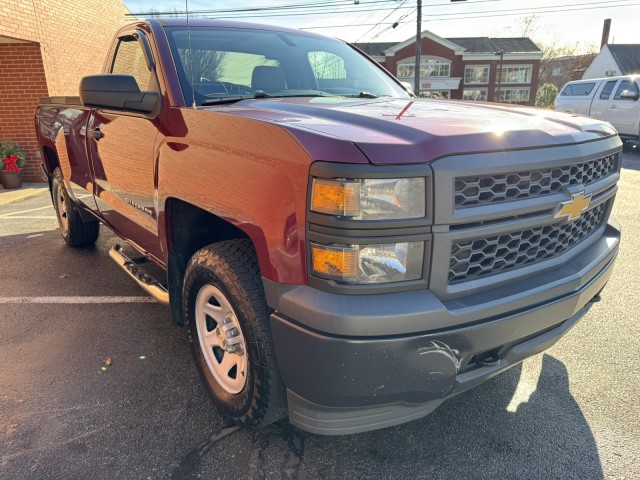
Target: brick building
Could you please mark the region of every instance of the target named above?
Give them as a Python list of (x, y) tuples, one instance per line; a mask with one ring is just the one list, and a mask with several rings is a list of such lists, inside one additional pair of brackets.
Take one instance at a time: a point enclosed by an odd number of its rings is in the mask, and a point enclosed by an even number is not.
[(570, 56), (565, 56), (554, 58), (548, 58), (541, 60), (539, 80), (540, 85), (547, 83), (551, 83), (559, 89), (567, 82), (581, 79), (586, 70), (592, 62), (596, 55), (595, 53)]
[[(428, 31), (423, 31), (421, 37), (420, 95), (435, 98), (447, 98), (525, 104), (533, 105), (538, 84), (538, 77), (542, 52), (529, 38), (496, 38), (480, 37), (458, 38), (442, 38)], [(411, 38), (401, 43), (359, 43), (355, 45), (376, 60), (401, 80), (414, 84), (414, 76), (416, 47), (415, 38)]]
[(77, 96), (81, 76), (101, 71), (104, 56), (116, 30), (125, 23), (125, 14), (129, 13), (121, 0), (3, 0), (0, 9), (0, 64), (2, 71), (0, 78), (0, 140), (16, 143), (27, 156), (27, 163), (23, 169), (23, 181), (41, 181), (42, 174), (39, 169), (41, 155), (38, 150), (34, 130), (34, 111), (40, 98), (46, 96)]

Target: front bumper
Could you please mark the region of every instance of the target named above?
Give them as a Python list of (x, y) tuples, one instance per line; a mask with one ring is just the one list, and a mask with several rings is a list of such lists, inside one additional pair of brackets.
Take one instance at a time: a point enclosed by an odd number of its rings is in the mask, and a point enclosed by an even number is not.
[(548, 348), (560, 339), (589, 309), (610, 276), (619, 245), (620, 232), (615, 224), (608, 224), (601, 238), (581, 254), (559, 268), (500, 289), (442, 303), (427, 290), (373, 295), (341, 295), (324, 292), (308, 287), (279, 285), (265, 281), (268, 303), (275, 311), (271, 317), (271, 327), (279, 368), (288, 392), (290, 422), (302, 429), (319, 434), (347, 434), (382, 428), (419, 418), (431, 412), (446, 398), (479, 384), (523, 360)]

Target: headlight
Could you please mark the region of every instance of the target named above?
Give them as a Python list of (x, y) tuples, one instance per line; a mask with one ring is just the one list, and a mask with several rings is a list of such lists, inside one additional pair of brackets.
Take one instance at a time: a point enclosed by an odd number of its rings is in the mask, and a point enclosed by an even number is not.
[(404, 243), (359, 245), (329, 246), (311, 243), (312, 257), (312, 267), (314, 275), (348, 284), (369, 284), (388, 283), (421, 279), (422, 275), (424, 252), (424, 242), (402, 242)]
[(378, 179), (330, 180), (314, 178), (312, 184), (311, 211), (345, 217), (355, 220), (369, 220), (408, 219), (421, 218), (425, 216), (426, 204), (426, 182), (424, 177), (410, 178)]

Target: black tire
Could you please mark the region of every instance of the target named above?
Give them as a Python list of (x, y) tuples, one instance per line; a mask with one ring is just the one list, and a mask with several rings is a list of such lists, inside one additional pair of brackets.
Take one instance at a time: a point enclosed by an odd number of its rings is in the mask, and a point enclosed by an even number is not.
[(97, 241), (99, 234), (99, 221), (84, 221), (81, 217), (76, 204), (70, 197), (64, 184), (62, 173), (58, 167), (53, 173), (52, 186), (52, 199), (62, 237), (69, 246), (74, 247), (84, 247), (92, 245)]
[[(189, 327), (193, 356), (202, 379), (220, 412), (244, 427), (253, 428), (267, 425), (284, 417), (287, 413), (285, 391), (277, 366), (270, 330), (270, 313), (265, 300), (255, 249), (249, 240), (232, 240), (212, 244), (195, 253), (187, 266), (183, 291), (183, 299), (185, 322)], [(224, 385), (227, 379), (217, 380), (214, 373), (215, 367), (208, 366), (205, 349), (210, 362), (214, 361), (209, 350), (201, 341), (198, 324), (208, 332), (219, 332), (219, 322), (208, 316), (203, 321), (202, 296), (206, 299), (206, 307), (217, 306), (224, 310), (225, 301), (232, 310), (222, 323), (229, 318), (241, 328), (241, 335), (247, 358), (241, 360), (245, 362), (246, 378), (236, 394)], [(216, 295), (222, 294), (225, 298), (218, 302), (215, 297), (210, 298), (211, 285)], [(220, 335), (211, 335), (209, 342), (220, 342)], [(236, 355), (215, 346), (223, 355)], [(217, 358), (221, 366), (223, 359)]]

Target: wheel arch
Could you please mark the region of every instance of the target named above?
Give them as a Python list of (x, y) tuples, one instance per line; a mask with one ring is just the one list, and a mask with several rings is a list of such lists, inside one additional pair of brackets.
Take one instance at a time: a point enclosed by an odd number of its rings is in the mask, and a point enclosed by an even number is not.
[[(184, 276), (187, 264), (195, 252), (208, 245), (226, 240), (241, 239), (249, 239), (256, 251), (261, 272), (264, 276), (264, 268), (269, 268), (270, 264), (268, 259), (266, 243), (262, 230), (252, 225), (240, 225), (231, 220), (215, 214), (190, 203), (175, 197), (170, 197), (165, 201), (164, 216), (164, 221), (168, 256), (167, 260), (168, 284), (172, 321), (180, 326), (184, 326), (182, 298), (182, 292)], [(265, 252), (266, 258), (260, 252)]]
[(49, 189), (52, 190), (53, 173), (56, 168), (60, 167), (60, 162), (57, 154), (55, 150), (47, 146), (42, 146), (43, 158), (43, 162), (46, 168), (48, 173), (47, 178), (48, 176)]

